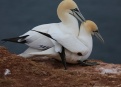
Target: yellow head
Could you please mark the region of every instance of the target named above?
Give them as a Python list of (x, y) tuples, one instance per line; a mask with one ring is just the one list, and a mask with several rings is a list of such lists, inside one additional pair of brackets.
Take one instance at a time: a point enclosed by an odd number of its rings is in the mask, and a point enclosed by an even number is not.
[(78, 8), (76, 4), (73, 0), (64, 0), (59, 4), (58, 9), (68, 10), (68, 11), (72, 9)]
[(60, 19), (60, 17), (64, 17), (64, 16), (66, 13), (69, 14), (73, 15), (74, 17), (81, 21), (81, 22), (85, 20), (85, 19), (81, 13), (76, 3), (72, 0), (63, 0), (59, 5), (57, 9), (57, 13), (59, 17)]
[(88, 30), (87, 31), (93, 34), (93, 32), (97, 32), (98, 31), (98, 27), (97, 26), (94, 22), (90, 20), (85, 20), (87, 21), (83, 22), (84, 27)]
[(97, 26), (94, 22), (90, 20), (86, 20), (86, 21), (82, 23), (82, 24), (87, 31), (88, 32), (93, 35), (94, 35), (100, 40), (102, 40), (100, 41), (104, 43), (104, 41), (101, 35), (100, 34)]

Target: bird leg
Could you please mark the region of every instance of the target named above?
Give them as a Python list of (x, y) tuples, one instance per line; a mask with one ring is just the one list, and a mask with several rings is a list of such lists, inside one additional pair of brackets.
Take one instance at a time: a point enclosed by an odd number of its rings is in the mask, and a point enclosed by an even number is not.
[(95, 62), (88, 62), (88, 60), (83, 60), (85, 61), (78, 60), (78, 63), (82, 66), (90, 66), (99, 65), (99, 63)]
[(66, 63), (65, 53), (65, 49), (62, 45), (62, 52), (60, 53), (59, 51), (59, 54), (60, 56), (65, 69), (66, 70), (67, 70)]

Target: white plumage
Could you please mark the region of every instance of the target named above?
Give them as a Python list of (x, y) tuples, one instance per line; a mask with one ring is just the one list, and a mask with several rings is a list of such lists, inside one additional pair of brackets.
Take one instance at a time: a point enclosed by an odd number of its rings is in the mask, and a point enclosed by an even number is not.
[[(98, 34), (99, 34), (97, 25), (93, 22), (89, 20), (88, 20), (84, 22), (83, 22), (80, 27), (80, 32), (78, 37), (72, 35), (67, 41), (67, 43), (65, 42), (66, 43), (62, 42), (67, 45), (64, 45), (68, 47), (64, 47), (69, 49), (66, 49), (65, 53), (66, 55), (66, 62), (71, 63), (79, 63), (76, 61), (80, 61), (78, 60), (82, 61), (86, 60), (90, 55), (92, 51), (93, 44), (92, 35), (95, 35), (93, 34), (98, 32)], [(53, 58), (60, 60), (61, 60), (61, 59), (58, 54), (55, 50), (55, 49), (54, 45), (53, 47), (44, 51), (40, 52), (33, 52), (29, 54), (34, 55), (43, 55)], [(65, 39), (66, 38), (64, 34), (63, 36), (64, 38), (62, 39)], [(78, 53), (79, 52), (83, 55), (78, 55)], [(100, 35), (101, 40), (103, 41), (102, 37)], [(65, 41), (67, 40), (62, 40)], [(58, 42), (58, 39), (57, 40)]]
[[(79, 32), (78, 22), (76, 18), (78, 18), (80, 20), (85, 20), (81, 13), (80, 12), (76, 4), (73, 0), (65, 0), (61, 2), (58, 7), (57, 12), (58, 16), (62, 22), (58, 23), (45, 24), (41, 25), (38, 26), (34, 28), (26, 33), (22, 35), (21, 34), (21, 38), (23, 36), (29, 35), (28, 37), (24, 39), (25, 41), (26, 39), (27, 43), (24, 43), (30, 47), (26, 50), (26, 51), (19, 55), (25, 57), (29, 57), (31, 56), (26, 53), (31, 51), (30, 50), (30, 48), (32, 53), (32, 49), (34, 51), (42, 51), (52, 47), (55, 46), (55, 51), (57, 52), (61, 52), (62, 48), (61, 50), (61, 46), (62, 44), (65, 48), (67, 45), (67, 50), (70, 46), (68, 47), (69, 44), (63, 44), (67, 42), (63, 42), (69, 40), (69, 37), (71, 40), (71, 37), (77, 37)], [(60, 44), (57, 43), (51, 39), (43, 35), (36, 32), (34, 31), (38, 31), (43, 32), (49, 34), (59, 42)], [(70, 51), (74, 52), (73, 49)], [(74, 49), (76, 49), (75, 47)]]

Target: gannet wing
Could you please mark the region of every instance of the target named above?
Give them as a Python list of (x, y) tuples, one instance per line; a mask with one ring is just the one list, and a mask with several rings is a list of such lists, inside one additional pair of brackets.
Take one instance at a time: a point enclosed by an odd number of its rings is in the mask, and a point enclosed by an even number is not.
[(63, 64), (65, 68), (65, 71), (67, 69), (66, 64), (65, 52), (65, 48), (58, 43), (56, 41), (52, 36), (51, 38), (51, 35), (40, 31), (32, 30), (39, 33), (53, 40), (51, 40), (55, 46), (55, 50), (58, 54), (59, 53), (60, 56)]
[[(64, 33), (59, 30), (56, 30), (52, 32), (49, 32), (50, 34), (45, 33), (43, 34), (43, 32), (38, 32), (46, 36), (49, 38), (53, 39), (54, 40), (55, 40), (54, 46), (57, 42), (58, 43), (64, 47), (68, 50), (74, 53), (78, 53), (76, 54), (81, 53), (83, 55), (87, 54), (88, 50), (88, 49), (85, 44), (80, 41), (76, 36), (70, 34)], [(37, 32), (39, 31), (35, 31)]]
[(54, 30), (49, 32), (50, 36), (54, 39), (60, 44), (68, 50), (74, 53), (82, 53), (82, 55), (83, 55), (87, 54), (88, 48), (88, 47), (75, 36), (71, 34), (62, 32), (61, 30), (54, 29)]
[(54, 28), (55, 24), (42, 24), (44, 25), (40, 25), (33, 28), (34, 29), (30, 30), (23, 34), (17, 37), (4, 39), (1, 40), (6, 42), (7, 41), (12, 42), (25, 44), (32, 48), (46, 50), (48, 48), (52, 47), (53, 45), (53, 44), (50, 40), (49, 38), (34, 31), (31, 30), (37, 30), (39, 31), (46, 32), (47, 33), (49, 28), (52, 26), (53, 26)]

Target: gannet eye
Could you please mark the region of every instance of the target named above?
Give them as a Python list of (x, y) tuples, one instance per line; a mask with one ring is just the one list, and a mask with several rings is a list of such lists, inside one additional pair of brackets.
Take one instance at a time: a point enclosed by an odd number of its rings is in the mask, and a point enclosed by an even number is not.
[(72, 12), (80, 12), (78, 8), (74, 8), (76, 9), (71, 9)]
[(100, 31), (96, 30), (92, 32), (97, 32), (98, 33)]
[(99, 31), (97, 30), (92, 30), (92, 35), (95, 35), (95, 33), (99, 33)]
[(69, 14), (74, 15), (75, 12), (80, 12), (79, 9), (75, 8), (76, 9), (71, 9), (71, 12), (70, 10)]
[(104, 41), (98, 30), (94, 30), (96, 31), (93, 31), (94, 35), (103, 43), (104, 43)]
[(71, 9), (71, 13), (70, 14), (72, 15), (82, 22), (86, 21), (85, 20), (85, 19), (78, 8), (74, 8), (76, 9)]

